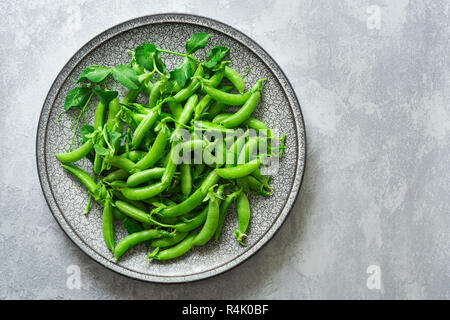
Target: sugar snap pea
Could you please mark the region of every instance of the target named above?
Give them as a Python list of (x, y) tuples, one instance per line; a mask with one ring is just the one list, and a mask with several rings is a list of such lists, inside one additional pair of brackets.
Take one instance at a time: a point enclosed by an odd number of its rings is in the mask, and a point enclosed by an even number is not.
[(151, 180), (161, 178), (164, 173), (165, 169), (165, 168), (154, 167), (152, 168), (137, 172), (128, 177), (127, 181), (126, 183), (128, 187), (134, 187)]
[(235, 70), (228, 66), (225, 66), (224, 71), (224, 77), (230, 81), (238, 91), (238, 92), (242, 94), (244, 92), (245, 88), (245, 84), (243, 78)]
[(260, 161), (258, 158), (247, 163), (241, 164), (234, 167), (222, 168), (216, 169), (217, 174), (222, 178), (227, 179), (235, 179), (240, 178), (246, 176), (250, 174), (260, 166)]
[[(89, 195), (88, 209), (93, 198), (103, 208), (102, 221), (103, 241), (118, 260), (131, 247), (142, 242), (155, 248), (147, 259), (166, 260), (178, 258), (196, 246), (206, 245), (213, 237), (219, 241), (225, 219), (233, 203), (237, 205), (238, 222), (234, 235), (239, 244), (244, 245), (250, 221), (250, 204), (247, 195), (254, 194), (268, 196), (273, 193), (269, 178), (261, 173), (266, 157), (281, 157), (285, 149), (283, 133), (280, 139), (258, 118), (253, 115), (262, 95), (264, 79), (257, 80), (246, 92), (244, 78), (223, 59), (230, 49), (220, 46), (213, 47), (201, 60), (193, 56), (194, 52), (205, 47), (210, 34), (197, 33), (188, 40), (183, 53), (166, 50), (150, 43), (143, 44), (133, 50), (130, 63), (114, 67), (91, 66), (82, 71), (77, 86), (66, 97), (64, 108), (82, 105), (73, 130), (82, 132), (83, 142), (77, 149), (72, 150), (75, 132), (68, 152), (54, 154), (64, 169), (79, 180), (86, 188)], [(94, 95), (98, 98), (92, 127), (87, 123), (80, 129), (79, 125), (85, 119)], [(113, 219), (119, 220), (129, 235), (117, 243), (114, 233)], [(119, 99), (118, 91), (109, 91), (110, 81), (103, 81), (111, 75), (114, 81), (128, 89), (125, 97)], [(184, 57), (174, 70), (169, 70), (162, 59), (168, 54)], [(91, 174), (71, 164), (87, 157), (93, 164)], [(148, 105), (135, 102), (142, 91), (148, 96)], [(263, 145), (271, 142), (266, 151)], [(274, 103), (269, 96), (266, 103)], [(243, 66), (235, 66), (240, 71)]]
[(188, 234), (188, 232), (175, 232), (173, 236), (172, 237), (156, 239), (151, 241), (151, 246), (155, 248), (160, 248), (172, 246), (178, 243), (184, 239)]
[(191, 250), (194, 244), (194, 240), (197, 234), (197, 231), (191, 231), (183, 240), (173, 247), (159, 252), (159, 247), (147, 257), (150, 259), (161, 260), (161, 261), (174, 259), (179, 257)]
[(158, 238), (171, 237), (171, 233), (163, 230), (152, 229), (150, 230), (145, 230), (131, 234), (127, 236), (120, 241), (115, 248), (114, 253), (115, 258), (118, 259), (127, 251), (132, 247), (140, 243)]
[(249, 202), (247, 196), (245, 192), (241, 192), (238, 196), (236, 205), (238, 214), (238, 228), (234, 232), (236, 239), (243, 247), (247, 245), (243, 242), (243, 238), (247, 236), (245, 232), (246, 232), (249, 224), (250, 218), (250, 207)]

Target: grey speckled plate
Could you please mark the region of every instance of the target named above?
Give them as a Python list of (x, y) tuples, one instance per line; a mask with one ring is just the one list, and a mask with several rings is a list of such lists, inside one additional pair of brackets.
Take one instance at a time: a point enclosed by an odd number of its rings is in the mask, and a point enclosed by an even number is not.
[[(54, 217), (73, 242), (96, 261), (110, 269), (127, 276), (145, 281), (169, 283), (194, 281), (219, 274), (236, 266), (251, 256), (269, 241), (285, 220), (297, 197), (303, 176), (306, 153), (305, 129), (299, 103), (289, 82), (277, 64), (260, 46), (243, 34), (229, 26), (207, 18), (180, 14), (164, 14), (138, 18), (118, 25), (102, 33), (90, 41), (77, 52), (64, 67), (55, 80), (44, 103), (38, 126), (36, 146), (38, 172), (43, 192)], [(268, 78), (264, 90), (264, 94), (255, 113), (257, 117), (286, 134), (286, 150), (280, 164), (280, 170), (273, 178), (274, 195), (267, 197), (255, 196), (250, 198), (252, 215), (247, 247), (243, 248), (235, 241), (232, 231), (237, 223), (236, 214), (230, 213), (227, 217), (220, 242), (212, 242), (205, 246), (196, 248), (183, 257), (173, 261), (145, 263), (145, 245), (137, 246), (124, 255), (119, 262), (115, 262), (104, 244), (101, 232), (101, 207), (95, 203), (87, 217), (82, 213), (88, 201), (84, 187), (62, 169), (52, 154), (66, 149), (70, 141), (71, 133), (70, 113), (62, 115), (62, 122), (57, 122), (58, 114), (63, 110), (64, 98), (67, 92), (73, 85), (73, 81), (85, 67), (95, 64), (110, 66), (129, 62), (128, 50), (144, 42), (150, 42), (168, 50), (183, 51), (186, 39), (195, 32), (207, 32), (212, 35), (205, 52), (212, 46), (223, 45), (230, 48), (230, 59), (234, 68), (243, 75), (246, 71), (244, 66), (250, 66), (251, 71), (246, 80), (248, 87), (260, 78)], [(180, 57), (165, 55), (167, 66), (173, 68)], [(76, 164), (90, 172), (90, 162), (83, 160)], [(117, 240), (126, 235), (118, 224), (116, 228)], [(123, 97), (124, 91), (111, 81), (109, 88), (119, 90)]]

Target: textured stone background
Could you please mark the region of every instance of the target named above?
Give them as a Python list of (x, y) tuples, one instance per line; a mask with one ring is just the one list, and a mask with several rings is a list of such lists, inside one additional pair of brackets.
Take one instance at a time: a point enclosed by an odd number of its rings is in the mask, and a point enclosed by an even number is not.
[[(0, 94), (2, 98), (0, 124), (2, 160), (0, 164), (0, 298), (96, 299), (101, 298), (180, 298), (295, 299), (354, 298), (361, 299), (450, 298), (450, 159), (449, 155), (450, 113), (449, 4), (445, 1), (242, 1), (238, 0), (198, 1), (38, 1), (1, 1), (0, 6)], [(308, 155), (306, 172), (300, 197), (288, 220), (271, 242), (246, 263), (218, 277), (190, 284), (166, 285), (142, 283), (115, 274), (89, 259), (62, 232), (48, 209), (39, 185), (35, 163), (35, 136), (40, 108), (54, 78), (73, 53), (98, 33), (120, 22), (143, 15), (165, 12), (181, 12), (198, 14), (219, 20), (237, 28), (261, 44), (276, 60), (292, 82), (302, 106), (307, 129)], [(368, 277), (367, 268), (372, 265), (381, 267), (381, 290), (369, 290), (366, 283)], [(82, 286), (80, 290), (67, 288), (67, 268), (72, 265), (80, 266)]]

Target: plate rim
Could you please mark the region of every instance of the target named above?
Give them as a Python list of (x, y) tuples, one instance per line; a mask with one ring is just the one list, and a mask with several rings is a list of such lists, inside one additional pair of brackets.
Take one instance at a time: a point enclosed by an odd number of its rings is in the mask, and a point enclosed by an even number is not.
[[(55, 220), (67, 236), (77, 247), (94, 261), (111, 271), (135, 280), (154, 283), (183, 283), (197, 281), (217, 276), (238, 266), (247, 261), (263, 248), (275, 235), (280, 229), (289, 215), (298, 199), (305, 173), (307, 154), (307, 144), (306, 129), (302, 110), (294, 89), (286, 75), (279, 65), (265, 49), (247, 35), (226, 23), (207, 17), (193, 14), (181, 13), (162, 13), (142, 16), (123, 21), (104, 30), (89, 40), (73, 54), (58, 73), (51, 85), (41, 108), (36, 133), (36, 142), (35, 146), (37, 171), (42, 192), (49, 208)], [(102, 256), (79, 237), (74, 237), (68, 229), (70, 225), (65, 219), (62, 211), (57, 204), (52, 191), (48, 195), (44, 181), (50, 186), (47, 174), (42, 172), (41, 164), (46, 169), (45, 143), (39, 139), (42, 129), (47, 137), (47, 126), (49, 117), (43, 118), (45, 111), (49, 111), (49, 116), (55, 99), (61, 88), (65, 78), (65, 71), (71, 72), (82, 59), (104, 42), (125, 32), (148, 25), (163, 23), (183, 23), (201, 26), (224, 34), (245, 46), (263, 62), (275, 76), (279, 82), (287, 98), (294, 117), (294, 126), (297, 133), (296, 143), (298, 147), (297, 162), (295, 166), (296, 173), (293, 179), (293, 186), (283, 207), (267, 230), (250, 249), (215, 268), (193, 274), (173, 276), (148, 275), (139, 271), (132, 270), (115, 263), (111, 264), (106, 263), (111, 261)], [(67, 226), (62, 224), (61, 218), (66, 222)], [(300, 158), (299, 154), (303, 154), (303, 162)], [(60, 85), (55, 84), (63, 78)], [(55, 209), (51, 200), (55, 202)], [(234, 34), (226, 32), (231, 30)], [(237, 39), (236, 35), (242, 38)], [(102, 36), (107, 36), (102, 40)], [(265, 55), (265, 59), (260, 55)]]

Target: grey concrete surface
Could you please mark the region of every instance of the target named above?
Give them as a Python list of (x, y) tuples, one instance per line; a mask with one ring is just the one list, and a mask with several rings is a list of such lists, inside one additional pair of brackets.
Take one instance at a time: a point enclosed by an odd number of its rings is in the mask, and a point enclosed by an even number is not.
[[(89, 0), (35, 1), (0, 1), (0, 92), (3, 102), (0, 106), (0, 148), (2, 156), (0, 178), (0, 299), (41, 299), (134, 299), (227, 298), (250, 299), (450, 299), (450, 114), (449, 3), (445, 1), (349, 1), (246, 1), (232, 0), (206, 1), (93, 1)], [(142, 283), (114, 274), (85, 256), (62, 232), (48, 209), (40, 188), (35, 165), (35, 136), (41, 105), (54, 78), (73, 53), (98, 33), (118, 23), (138, 16), (166, 12), (185, 12), (211, 17), (233, 26), (257, 41), (277, 60), (295, 88), (305, 116), (308, 142), (307, 168), (300, 196), (286, 223), (270, 243), (246, 263), (218, 277), (190, 284), (166, 285)], [(81, 289), (70, 289), (67, 283), (71, 266), (79, 266), (81, 274)]]

